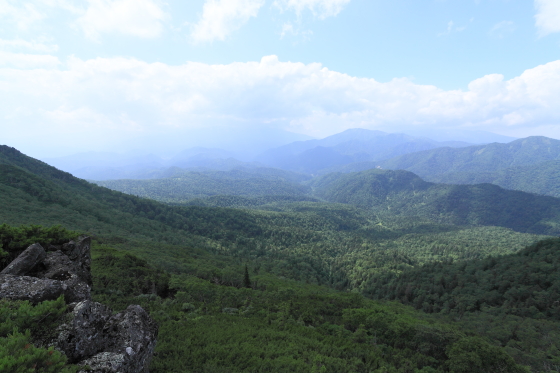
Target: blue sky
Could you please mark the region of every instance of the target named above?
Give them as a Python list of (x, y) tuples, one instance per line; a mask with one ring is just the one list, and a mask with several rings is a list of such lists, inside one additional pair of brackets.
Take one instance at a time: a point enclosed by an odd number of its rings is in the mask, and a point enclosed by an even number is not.
[[(197, 145), (213, 146), (225, 142), (210, 140), (220, 136), (235, 139), (235, 134), (258, 133), (264, 136), (277, 136), (284, 131), (320, 138), (355, 126), (394, 132), (432, 130), (436, 128), (486, 130), (512, 136), (544, 135), (560, 139), (560, 27), (560, 0), (463, 0), (201, 0), (179, 1), (139, 0), (0, 0), (0, 127), (4, 143), (36, 156), (68, 154), (80, 150), (130, 149), (168, 142), (179, 148)], [(54, 149), (46, 141), (66, 141), (66, 147)], [(89, 139), (88, 145), (75, 145), (75, 138)]]

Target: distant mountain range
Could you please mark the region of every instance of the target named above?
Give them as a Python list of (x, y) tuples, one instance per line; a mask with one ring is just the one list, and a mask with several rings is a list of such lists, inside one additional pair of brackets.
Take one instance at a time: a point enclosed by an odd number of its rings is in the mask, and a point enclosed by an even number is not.
[[(124, 154), (92, 152), (57, 158), (43, 159), (47, 163), (83, 179), (96, 180), (131, 179), (153, 179), (173, 176), (185, 170), (196, 171), (218, 170), (225, 171), (237, 168), (272, 167), (309, 174), (324, 174), (348, 165), (354, 165), (358, 162), (365, 162), (366, 169), (372, 167), (366, 162), (382, 160), (409, 153), (443, 147), (461, 147), (473, 145), (469, 142), (452, 140), (438, 141), (425, 137), (362, 129), (352, 129), (318, 140), (297, 141), (278, 147), (271, 148), (252, 158), (248, 158), (241, 153), (214, 148), (195, 147), (187, 149), (171, 157), (158, 156), (145, 151), (128, 152)], [(478, 143), (485, 143), (490, 140), (507, 141), (511, 138), (488, 133), (463, 131), (454, 138), (474, 140)], [(443, 139), (453, 139), (452, 133), (430, 133)], [(253, 148), (253, 154), (265, 144), (247, 144), (244, 148)]]
[(410, 171), (429, 181), (442, 183), (463, 184), (474, 184), (486, 182), (499, 185), (505, 188), (553, 196), (560, 196), (560, 141), (544, 137), (529, 137), (504, 144), (497, 143), (459, 148), (440, 148), (407, 154), (383, 161), (350, 165), (339, 170), (343, 172), (348, 172), (377, 167), (396, 170), (400, 169)]
[(473, 145), (465, 142), (455, 141), (438, 142), (427, 138), (410, 136), (405, 134), (393, 134), (380, 131), (361, 129), (350, 129), (341, 133), (318, 140), (300, 141), (269, 150), (258, 156), (255, 160), (273, 167), (312, 174), (326, 173), (337, 167), (358, 162), (382, 160), (409, 153), (446, 146), (453, 147), (461, 147)]

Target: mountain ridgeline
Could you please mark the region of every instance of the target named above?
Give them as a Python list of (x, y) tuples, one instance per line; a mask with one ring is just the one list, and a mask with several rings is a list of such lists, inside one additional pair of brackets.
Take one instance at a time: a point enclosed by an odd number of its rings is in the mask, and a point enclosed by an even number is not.
[[(459, 148), (441, 148), (412, 153), (403, 155), (375, 163), (375, 166), (395, 170), (399, 169), (411, 171), (429, 181), (445, 183), (462, 184), (473, 184), (487, 182), (495, 184), (506, 188), (547, 195), (558, 196), (558, 191), (560, 187), (560, 180), (558, 176), (558, 161), (560, 161), (560, 141), (544, 137), (528, 137), (505, 144), (497, 143)], [(343, 171), (358, 171), (366, 168), (373, 168), (372, 163), (349, 166)]]
[(278, 168), (312, 174), (325, 173), (336, 167), (358, 162), (382, 160), (409, 153), (446, 146), (466, 146), (471, 144), (457, 141), (440, 142), (429, 139), (402, 134), (393, 134), (363, 129), (350, 129), (341, 133), (319, 140), (310, 140), (297, 142), (266, 151), (255, 159), (260, 162)]

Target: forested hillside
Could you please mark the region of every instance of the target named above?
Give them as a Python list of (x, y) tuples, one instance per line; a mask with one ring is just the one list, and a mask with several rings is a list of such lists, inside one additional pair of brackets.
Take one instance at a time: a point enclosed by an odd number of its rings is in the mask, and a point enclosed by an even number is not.
[(430, 178), (432, 181), (451, 184), (467, 184), (490, 183), (500, 186), (506, 189), (523, 191), (538, 194), (556, 197), (560, 197), (560, 161), (553, 160), (531, 165), (507, 168), (492, 172), (467, 172), (449, 173)]
[(384, 168), (396, 170), (398, 169), (410, 171), (430, 181), (436, 181), (433, 178), (449, 173), (468, 172), (472, 173), (491, 172), (513, 167), (533, 165), (547, 161), (560, 159), (560, 140), (535, 136), (513, 141), (507, 144), (497, 143), (459, 148), (452, 148), (446, 147), (407, 154), (377, 163)]
[[(0, 221), (15, 227), (24, 224), (62, 227), (48, 230), (38, 227), (16, 229), (6, 226), (1, 229), (2, 241), (18, 250), (32, 240), (53, 240), (77, 232), (93, 235), (94, 298), (109, 304), (117, 311), (134, 302), (148, 309), (160, 324), (160, 336), (152, 368), (153, 372), (282, 372), (456, 372), (489, 371), (526, 372), (525, 365), (533, 372), (553, 372), (560, 353), (544, 342), (542, 331), (548, 330), (552, 344), (556, 343), (558, 323), (550, 314), (507, 314), (521, 319), (521, 333), (501, 336), (495, 315), (484, 307), (457, 320), (454, 315), (416, 310), (395, 303), (374, 301), (363, 296), (386, 297), (375, 290), (384, 278), (388, 283), (424, 266), (454, 261), (474, 265), (490, 256), (513, 254), (547, 236), (518, 232), (504, 226), (457, 224), (425, 214), (391, 214), (384, 199), (371, 198), (371, 190), (355, 188), (358, 203), (335, 203), (307, 197), (256, 196), (217, 196), (210, 199), (199, 199), (196, 206), (174, 206), (117, 192), (80, 180), (6, 147), (0, 147)], [(357, 178), (358, 185), (377, 185), (376, 194), (389, 185), (394, 192), (420, 195), (434, 186), (407, 172), (367, 172)], [(327, 191), (342, 179), (332, 174), (311, 187)], [(241, 209), (203, 206), (205, 202), (216, 205), (253, 206)], [(425, 300), (435, 310), (440, 300)], [(350, 189), (340, 191), (350, 197)], [(390, 190), (383, 198), (393, 197)]]
[(466, 185), (451, 185), (430, 183), (407, 171), (373, 170), (345, 174), (335, 173), (313, 180), (311, 184), (315, 195), (332, 202), (345, 203), (368, 208), (380, 214), (415, 216), (427, 218), (437, 222), (443, 222), (461, 225), (486, 225), (506, 227), (522, 232), (556, 235), (560, 234), (560, 199), (507, 190), (490, 184)]

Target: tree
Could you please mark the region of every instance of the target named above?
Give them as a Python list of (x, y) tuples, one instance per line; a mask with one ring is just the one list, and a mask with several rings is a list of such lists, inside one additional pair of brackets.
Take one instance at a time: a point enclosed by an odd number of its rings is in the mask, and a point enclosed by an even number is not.
[(243, 286), (246, 288), (251, 288), (251, 281), (249, 276), (248, 269), (247, 265), (245, 265), (244, 276), (243, 282)]

